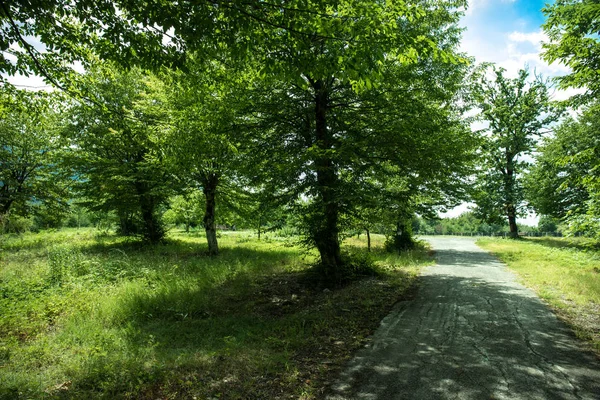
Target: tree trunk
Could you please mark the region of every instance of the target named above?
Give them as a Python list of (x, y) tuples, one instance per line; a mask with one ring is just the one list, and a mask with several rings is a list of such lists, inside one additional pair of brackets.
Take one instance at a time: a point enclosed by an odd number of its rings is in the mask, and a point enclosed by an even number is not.
[(394, 233), (393, 242), (392, 244), (393, 250), (402, 251), (410, 249), (414, 247), (414, 242), (412, 238), (411, 220), (399, 220), (396, 224), (396, 230)]
[(12, 204), (14, 200), (10, 199), (12, 200), (7, 200), (4, 202), (0, 203), (0, 214), (4, 215), (8, 215), (9, 212)]
[(338, 231), (339, 207), (336, 191), (338, 184), (337, 172), (333, 161), (328, 154), (333, 145), (331, 136), (327, 126), (327, 114), (329, 98), (329, 89), (323, 80), (311, 81), (315, 94), (315, 123), (316, 143), (320, 151), (315, 161), (317, 180), (317, 188), (321, 202), (322, 220), (317, 222), (319, 227), (315, 233), (315, 242), (320, 255), (323, 271), (327, 280), (336, 281), (340, 279), (342, 263)]
[(154, 244), (159, 243), (164, 237), (164, 231), (162, 226), (156, 215), (156, 202), (154, 197), (148, 193), (140, 197), (140, 203), (142, 218), (144, 224), (143, 231), (143, 235), (145, 239)]
[(217, 174), (209, 174), (203, 181), (203, 192), (205, 196), (205, 212), (203, 221), (208, 245), (208, 251), (210, 255), (217, 255), (219, 251), (216, 233), (215, 208), (216, 202), (215, 198), (216, 196), (216, 191), (219, 181)]
[(509, 236), (512, 238), (517, 238), (519, 237), (518, 232), (518, 227), (516, 221), (516, 214), (515, 207), (513, 206), (509, 206), (507, 211), (507, 215), (509, 223)]
[(119, 212), (118, 217), (119, 219), (118, 234), (124, 236), (130, 236), (140, 232), (138, 228), (132, 219), (130, 213), (124, 212)]
[(144, 238), (150, 242), (154, 244), (158, 243), (163, 239), (164, 233), (161, 226), (156, 217), (154, 211), (154, 207), (144, 207), (142, 211), (142, 218), (144, 222)]
[(506, 195), (506, 214), (508, 218), (509, 226), (509, 237), (514, 238), (518, 238), (518, 228), (516, 222), (515, 187), (514, 164), (514, 155), (507, 150), (506, 155), (507, 164), (506, 167), (506, 189), (505, 187)]
[(262, 214), (260, 214), (258, 221), (258, 238), (259, 242), (261, 238), (261, 232), (262, 218)]
[(366, 230), (367, 239), (368, 249), (369, 253), (371, 250), (371, 241), (370, 232), (368, 228)]

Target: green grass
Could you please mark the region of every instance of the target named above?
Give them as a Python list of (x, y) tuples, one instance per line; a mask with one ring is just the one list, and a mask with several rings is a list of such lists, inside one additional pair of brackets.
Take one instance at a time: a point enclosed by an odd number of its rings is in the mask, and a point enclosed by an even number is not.
[[(379, 272), (377, 276), (357, 281), (335, 290), (324, 290), (312, 281), (306, 272), (315, 261), (315, 254), (297, 247), (293, 239), (269, 235), (259, 242), (250, 232), (224, 232), (220, 239), (221, 255), (214, 258), (207, 256), (204, 235), (172, 231), (166, 244), (148, 248), (128, 239), (84, 229), (0, 237), (0, 399), (161, 398), (225, 398), (229, 399), (274, 398), (321, 398), (324, 389), (349, 355), (364, 343), (394, 303), (408, 295), (421, 266), (432, 262), (424, 250), (393, 256), (381, 251), (382, 238), (375, 235), (372, 256)], [(366, 237), (349, 239), (343, 247), (355, 253), (364, 252)]]
[(577, 335), (588, 341), (596, 351), (600, 353), (600, 253), (596, 243), (588, 239), (552, 238), (528, 238), (523, 240), (481, 239), (476, 243), (497, 256), (518, 274), (524, 284), (534, 289), (538, 295), (554, 308), (558, 314), (572, 326)]

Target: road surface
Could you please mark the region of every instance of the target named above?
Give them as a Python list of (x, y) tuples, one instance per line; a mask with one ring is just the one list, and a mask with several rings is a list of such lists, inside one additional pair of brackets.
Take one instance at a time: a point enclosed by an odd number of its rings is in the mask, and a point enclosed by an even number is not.
[(415, 299), (397, 304), (392, 313), (384, 319), (369, 346), (361, 350), (349, 364), (334, 387), (330, 400), (353, 399), (415, 399), (533, 399), (537, 400), (566, 399), (600, 399), (600, 363), (594, 355), (583, 350), (571, 331), (538, 299), (535, 293), (518, 283), (514, 275), (499, 261), (475, 245), (472, 238), (427, 237), (434, 248), (438, 265), (427, 268), (422, 275), (420, 288)]

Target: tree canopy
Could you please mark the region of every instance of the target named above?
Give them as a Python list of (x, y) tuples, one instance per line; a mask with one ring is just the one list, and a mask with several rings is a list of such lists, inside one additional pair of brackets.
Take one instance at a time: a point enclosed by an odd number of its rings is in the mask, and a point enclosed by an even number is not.
[(586, 89), (584, 96), (574, 96), (575, 100), (587, 102), (600, 97), (600, 41), (598, 37), (600, 30), (600, 3), (595, 0), (559, 0), (543, 9), (547, 19), (542, 27), (551, 41), (544, 44), (545, 52), (543, 56), (549, 62), (561, 62), (570, 68), (572, 72), (557, 78), (561, 88), (573, 87)]
[(483, 138), (484, 142), (482, 147), (483, 165), (475, 194), (478, 216), (492, 224), (506, 217), (509, 223), (511, 236), (518, 237), (516, 218), (526, 210), (526, 206), (521, 179), (529, 162), (523, 156), (530, 155), (544, 127), (557, 118), (557, 114), (551, 112), (547, 85), (540, 78), (528, 83), (529, 72), (521, 69), (516, 79), (505, 78), (505, 70), (493, 67), (493, 80), (489, 80), (483, 75), (476, 84), (473, 93), (476, 103), (480, 107), (483, 120), (489, 122), (489, 134)]
[(59, 135), (60, 119), (59, 115), (60, 101), (57, 95), (17, 90), (3, 86), (0, 90), (0, 219), (6, 220), (11, 212), (16, 215), (27, 215), (36, 210), (42, 205), (56, 210), (61, 207), (66, 187), (63, 174), (56, 166), (59, 161), (62, 147)]
[(564, 220), (569, 224), (572, 232), (583, 232), (597, 236), (600, 231), (598, 220), (600, 213), (600, 144), (598, 106), (589, 106), (578, 119), (569, 118), (558, 126), (553, 136), (546, 139), (540, 149), (534, 166), (527, 178), (527, 197), (537, 212), (543, 214)]

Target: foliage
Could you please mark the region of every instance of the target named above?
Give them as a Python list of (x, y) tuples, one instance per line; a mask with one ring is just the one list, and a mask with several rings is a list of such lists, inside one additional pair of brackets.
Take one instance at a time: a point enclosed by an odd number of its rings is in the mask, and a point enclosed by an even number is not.
[(432, 219), (427, 219), (422, 222), (419, 227), (418, 233), (423, 234), (446, 234), (450, 235), (455, 234), (478, 234), (485, 235), (501, 233), (505, 230), (503, 225), (491, 225), (479, 219), (474, 212), (466, 212), (454, 218)]
[[(304, 72), (296, 66), (311, 66), (317, 79), (328, 76), (330, 67), (345, 66), (338, 69), (342, 79), (360, 86), (371, 85), (371, 73), (380, 69), (380, 61), (395, 59), (403, 63), (415, 60), (422, 54), (434, 54), (442, 60), (452, 60), (453, 55), (440, 48), (426, 35), (408, 29), (398, 30), (399, 26), (447, 19), (450, 11), (467, 4), (462, 0), (402, 2), (330, 1), (279, 0), (267, 3), (249, 3), (241, 0), (200, 3), (192, 7), (183, 7), (176, 1), (153, 1), (142, 3), (126, 0), (100, 2), (88, 0), (73, 3), (66, 0), (49, 0), (39, 4), (17, 0), (0, 7), (2, 49), (11, 56), (0, 55), (0, 70), (13, 74), (35, 71), (56, 85), (70, 88), (69, 77), (72, 73), (69, 64), (78, 59), (87, 67), (94, 65), (89, 55), (90, 48), (102, 59), (112, 59), (127, 67), (134, 65), (183, 67), (188, 54), (196, 52), (211, 59), (225, 51), (237, 59), (259, 57), (262, 62), (261, 74), (276, 74), (298, 82)], [(315, 59), (308, 48), (328, 43), (331, 56)], [(44, 46), (39, 50), (27, 41), (27, 37), (38, 37)]]
[(578, 95), (573, 98), (577, 103), (583, 102), (598, 101), (600, 94), (600, 42), (598, 36), (600, 29), (600, 4), (594, 0), (559, 0), (546, 6), (543, 11), (548, 17), (542, 28), (551, 40), (543, 45), (545, 50), (543, 57), (549, 62), (558, 61), (570, 68), (571, 72), (563, 76), (556, 78), (563, 89), (572, 87), (585, 89), (585, 95)]
[(7, 225), (11, 214), (22, 217), (34, 213), (42, 217), (42, 214), (55, 214), (65, 207), (66, 186), (64, 177), (56, 167), (62, 148), (62, 143), (58, 138), (60, 105), (58, 95), (15, 90), (3, 86), (0, 90), (0, 220)]
[(600, 214), (600, 144), (598, 106), (594, 105), (584, 110), (578, 120), (568, 119), (555, 129), (555, 135), (545, 140), (536, 159), (536, 163), (527, 179), (528, 198), (537, 212), (565, 220), (570, 227), (571, 232), (584, 232), (590, 235), (600, 235), (600, 225), (598, 221)]
[(239, 148), (244, 135), (239, 133), (240, 128), (237, 123), (244, 100), (240, 85), (245, 77), (223, 63), (213, 62), (204, 64), (191, 59), (187, 65), (187, 73), (175, 73), (168, 76), (169, 85), (168, 95), (171, 118), (173, 125), (169, 139), (169, 156), (173, 171), (187, 186), (201, 191), (203, 195), (204, 207), (203, 225), (205, 229), (210, 254), (215, 255), (219, 253), (216, 233), (217, 210), (237, 206), (243, 194), (243, 176), (240, 172), (240, 163)]
[[(489, 135), (484, 137), (482, 147), (483, 159), (479, 179), (473, 195), (477, 204), (476, 215), (490, 223), (498, 223), (504, 218), (508, 219), (511, 237), (518, 237), (517, 217), (523, 215), (527, 208), (525, 201), (521, 179), (528, 165), (523, 156), (529, 155), (533, 151), (537, 137), (543, 133), (542, 129), (558, 118), (558, 114), (551, 112), (547, 85), (538, 76), (532, 82), (528, 81), (529, 74), (528, 70), (520, 70), (517, 78), (511, 79), (504, 77), (505, 70), (493, 67), (494, 80), (489, 80), (481, 74), (474, 86), (473, 96), (481, 112), (482, 119), (489, 123)], [(486, 67), (481, 72), (486, 72)]]
[(70, 140), (72, 151), (67, 158), (67, 164), (72, 168), (81, 202), (93, 211), (114, 211), (119, 218), (119, 226), (122, 234), (139, 234), (152, 243), (160, 241), (164, 234), (161, 218), (162, 207), (165, 203), (174, 183), (165, 165), (163, 146), (166, 119), (161, 92), (160, 83), (137, 69), (122, 71), (112, 65), (106, 64), (89, 71), (81, 85), (81, 90), (95, 99), (93, 103), (74, 103), (70, 111), (70, 123), (63, 134)]
[(547, 232), (552, 233), (557, 232), (558, 228), (559, 221), (554, 218), (553, 218), (549, 216), (543, 215), (539, 217), (538, 228), (540, 232)]
[(190, 228), (198, 225), (202, 219), (202, 211), (200, 204), (199, 193), (192, 193), (188, 195), (178, 195), (169, 199), (169, 208), (164, 215), (164, 220), (166, 224), (185, 225), (185, 232), (189, 232)]

